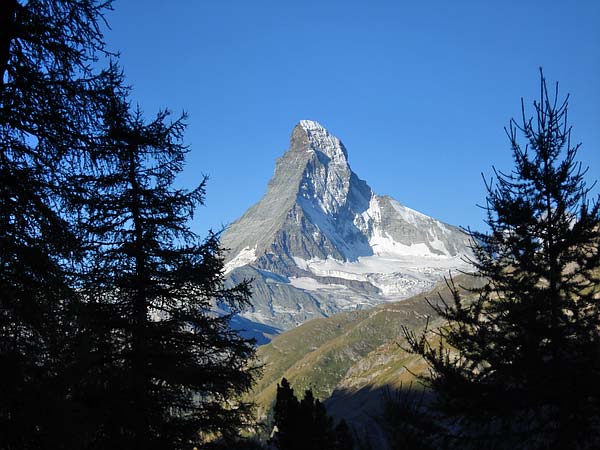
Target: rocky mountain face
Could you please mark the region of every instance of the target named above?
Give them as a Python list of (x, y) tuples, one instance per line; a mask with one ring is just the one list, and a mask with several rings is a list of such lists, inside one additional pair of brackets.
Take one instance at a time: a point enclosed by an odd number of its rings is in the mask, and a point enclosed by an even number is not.
[(347, 151), (341, 141), (316, 122), (303, 120), (292, 131), (289, 150), (277, 161), (274, 175), (263, 198), (227, 229), (222, 238), (222, 245), (229, 250), (225, 265), (228, 282), (234, 283), (246, 278), (254, 278), (253, 308), (238, 319), (257, 335), (266, 335), (292, 328), (310, 319), (329, 316), (342, 311), (361, 309), (385, 302), (400, 300), (432, 288), (439, 279), (451, 269), (469, 269), (463, 258), (469, 255), (469, 237), (458, 228), (441, 222), (404, 206), (390, 197), (376, 195), (365, 181), (361, 180), (350, 168)]

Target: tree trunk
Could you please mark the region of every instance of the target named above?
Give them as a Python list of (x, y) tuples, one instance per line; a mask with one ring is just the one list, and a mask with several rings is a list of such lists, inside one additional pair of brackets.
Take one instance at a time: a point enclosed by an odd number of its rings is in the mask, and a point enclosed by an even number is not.
[(147, 416), (149, 407), (147, 399), (149, 387), (147, 369), (148, 356), (147, 345), (148, 308), (147, 299), (147, 276), (146, 258), (144, 246), (144, 237), (140, 206), (141, 201), (140, 188), (136, 172), (137, 163), (136, 158), (137, 148), (136, 144), (132, 144), (130, 150), (129, 181), (132, 189), (131, 210), (133, 222), (134, 239), (135, 279), (133, 306), (132, 350), (133, 354), (133, 373), (135, 400), (139, 412), (134, 423), (135, 438), (141, 448), (146, 448), (149, 435), (149, 426)]

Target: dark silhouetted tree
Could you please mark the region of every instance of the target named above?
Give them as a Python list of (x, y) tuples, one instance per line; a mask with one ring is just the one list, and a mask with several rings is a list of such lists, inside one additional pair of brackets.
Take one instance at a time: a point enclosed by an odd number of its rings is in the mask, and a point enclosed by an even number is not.
[(284, 377), (277, 387), (277, 395), (274, 407), (274, 415), (273, 420), (276, 430), (271, 442), (280, 450), (321, 450), (352, 449), (352, 438), (346, 422), (342, 421), (334, 428), (332, 418), (328, 416), (325, 407), (319, 400), (314, 398), (312, 390), (306, 390), (304, 397), (300, 402), (295, 396), (293, 390)]
[(441, 438), (444, 430), (428, 412), (426, 391), (421, 387), (415, 389), (412, 384), (407, 389), (389, 390), (384, 395), (382, 414), (377, 420), (385, 435), (390, 450), (435, 450), (446, 447), (444, 442)]
[[(496, 172), (496, 179), (487, 184), (487, 222), (490, 233), (473, 233), (476, 270), (490, 282), (479, 290), (475, 302), (465, 302), (455, 286), (452, 302), (436, 309), (448, 322), (439, 332), (444, 341), (440, 347), (431, 347), (424, 337), (405, 331), (413, 350), (424, 356), (432, 368), (428, 382), (437, 395), (437, 408), (445, 417), (455, 419), (448, 431), (454, 437), (457, 448), (551, 448), (590, 449), (600, 447), (600, 364), (599, 205), (597, 200), (590, 204), (581, 164), (575, 160), (579, 146), (571, 143), (571, 129), (567, 122), (567, 99), (559, 101), (558, 90), (551, 96), (542, 75), (540, 101), (534, 103), (535, 117), (527, 119), (524, 106), (522, 123), (511, 121), (507, 131), (511, 144), (515, 166), (511, 173)], [(525, 146), (519, 144), (519, 134), (524, 136)]]
[(273, 423), (276, 428), (276, 433), (273, 439), (273, 443), (281, 450), (299, 448), (298, 437), (302, 432), (300, 421), (300, 408), (299, 403), (287, 379), (283, 378), (280, 385), (278, 383), (277, 390), (276, 401), (274, 406)]
[(98, 122), (97, 112), (101, 108), (107, 83), (106, 72), (95, 72), (90, 68), (97, 55), (105, 52), (99, 27), (109, 2), (89, 0), (41, 0), (31, 1), (3, 0), (0, 4), (0, 365), (0, 445), (3, 449), (60, 448), (71, 446), (68, 430), (76, 428), (77, 407), (71, 401), (68, 371), (72, 361), (70, 341), (76, 329), (74, 318), (77, 300), (72, 283), (73, 268), (82, 254), (78, 234), (65, 206), (72, 189), (67, 180), (74, 167), (73, 163), (89, 150)]
[(315, 449), (332, 449), (334, 445), (333, 420), (328, 416), (324, 406), (319, 400), (314, 398), (313, 391), (309, 389), (305, 391), (304, 397), (300, 402), (300, 415), (299, 419), (304, 438), (304, 448)]
[[(254, 370), (250, 366), (254, 351), (253, 341), (244, 339), (229, 328), (230, 317), (248, 304), (250, 292), (247, 281), (227, 290), (223, 285), (223, 259), (217, 235), (211, 234), (203, 241), (189, 227), (195, 208), (203, 203), (205, 179), (192, 191), (174, 188), (175, 178), (182, 170), (187, 148), (181, 143), (185, 117), (168, 123), (168, 113), (162, 112), (151, 122), (145, 123), (139, 110), (132, 113), (121, 92), (117, 92), (105, 117), (105, 157), (95, 176), (81, 182), (88, 196), (82, 206), (82, 215), (87, 227), (89, 245), (87, 283), (84, 287), (86, 327), (81, 336), (87, 343), (90, 364), (85, 379), (97, 378), (100, 383), (82, 389), (84, 396), (94, 391), (98, 400), (91, 413), (102, 425), (98, 438), (102, 448), (185, 449), (200, 442), (201, 435), (236, 435), (249, 418), (249, 406), (236, 399), (252, 385)], [(217, 305), (226, 305), (228, 314), (217, 314)]]
[(181, 170), (186, 149), (180, 144), (183, 122), (166, 123), (166, 112), (147, 125), (138, 114), (131, 115), (120, 71), (112, 63), (105, 71), (94, 70), (98, 57), (111, 56), (105, 49), (100, 28), (110, 1), (80, 0), (0, 1), (0, 237), (0, 445), (1, 449), (77, 448), (180, 448), (198, 440), (199, 433), (235, 435), (247, 416), (249, 406), (235, 401), (234, 396), (250, 387), (253, 372), (247, 365), (254, 347), (228, 328), (230, 315), (216, 313), (220, 301), (232, 315), (248, 302), (249, 290), (247, 282), (228, 290), (223, 288), (223, 261), (216, 234), (203, 241), (190, 231), (188, 222), (196, 205), (203, 202), (204, 182), (192, 192), (174, 189), (173, 180)]

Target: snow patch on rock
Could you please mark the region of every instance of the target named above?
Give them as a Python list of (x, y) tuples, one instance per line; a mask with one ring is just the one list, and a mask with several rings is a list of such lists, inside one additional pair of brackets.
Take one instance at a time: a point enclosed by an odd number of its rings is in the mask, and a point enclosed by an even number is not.
[(256, 260), (256, 247), (251, 248), (248, 246), (243, 248), (239, 253), (224, 265), (224, 275), (230, 272), (234, 269), (251, 263)]
[(311, 291), (326, 290), (345, 290), (349, 289), (345, 286), (340, 284), (324, 284), (313, 278), (307, 277), (290, 277), (289, 280), (291, 285), (297, 288)]

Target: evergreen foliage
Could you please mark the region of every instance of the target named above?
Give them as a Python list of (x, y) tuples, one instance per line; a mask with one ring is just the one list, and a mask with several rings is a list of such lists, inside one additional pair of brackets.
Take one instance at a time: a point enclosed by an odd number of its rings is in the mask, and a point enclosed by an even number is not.
[[(524, 106), (522, 122), (511, 121), (507, 130), (516, 168), (510, 173), (495, 172), (496, 179), (487, 183), (487, 222), (490, 233), (473, 232), (474, 265), (480, 276), (489, 280), (472, 303), (465, 302), (452, 282), (453, 301), (435, 309), (447, 320), (447, 325), (439, 330), (443, 343), (433, 349), (425, 337), (405, 331), (412, 350), (424, 356), (432, 370), (426, 380), (437, 395), (437, 411), (451, 423), (447, 430), (458, 448), (598, 448), (600, 444), (600, 326), (599, 296), (600, 254), (600, 207), (597, 200), (590, 204), (587, 198), (589, 190), (584, 181), (585, 171), (575, 158), (580, 145), (570, 143), (571, 129), (567, 121), (567, 99), (559, 102), (557, 85), (554, 95), (550, 95), (542, 74), (540, 100), (534, 103), (535, 117), (527, 119)], [(519, 144), (519, 134), (524, 136), (525, 146)]]
[[(139, 110), (133, 113), (120, 94), (115, 96), (104, 120), (106, 155), (99, 173), (83, 182), (87, 195), (82, 206), (90, 251), (84, 291), (87, 302), (86, 329), (81, 338), (92, 337), (92, 342), (87, 341), (87, 356), (100, 364), (90, 365), (90, 376), (100, 369), (102, 383), (97, 389), (101, 411), (102, 433), (106, 448), (128, 448), (138, 445), (143, 449), (185, 448), (199, 440), (198, 433), (235, 435), (248, 418), (249, 405), (234, 402), (234, 397), (250, 389), (254, 371), (247, 365), (254, 353), (253, 342), (242, 338), (229, 328), (230, 317), (248, 304), (250, 293), (247, 281), (227, 290), (223, 286), (223, 260), (217, 234), (211, 234), (203, 241), (188, 228), (196, 206), (203, 203), (205, 180), (191, 192), (173, 187), (176, 175), (182, 170), (186, 149), (181, 142), (185, 117), (167, 123), (168, 112), (161, 112), (151, 123), (145, 123)], [(214, 313), (218, 304), (228, 306), (228, 315)]]
[(303, 432), (299, 419), (299, 403), (287, 379), (283, 378), (280, 385), (278, 383), (276, 401), (274, 407), (274, 416), (273, 421), (274, 425), (277, 429), (273, 441), (279, 450), (295, 449), (298, 444), (297, 439)]
[(73, 160), (88, 150), (98, 124), (95, 112), (100, 109), (106, 86), (110, 83), (107, 71), (95, 72), (90, 68), (97, 55), (105, 52), (99, 26), (103, 12), (111, 2), (87, 0), (28, 1), (4, 0), (0, 3), (0, 336), (0, 433), (3, 449), (70, 447), (67, 429), (77, 416), (77, 408), (71, 401), (67, 370), (71, 353), (69, 346), (74, 330), (74, 306), (76, 298), (71, 281), (72, 268), (81, 257), (80, 240), (64, 206), (71, 192), (67, 181)]
[[(132, 114), (120, 71), (114, 63), (102, 71), (94, 69), (99, 57), (112, 57), (106, 50), (100, 28), (110, 1), (86, 0), (3, 0), (0, 4), (0, 238), (0, 445), (1, 449), (78, 448), (189, 448), (203, 436), (236, 435), (248, 416), (249, 406), (234, 399), (252, 383), (254, 371), (248, 366), (255, 348), (229, 328), (230, 317), (249, 302), (249, 287), (247, 282), (226, 290), (223, 286), (223, 260), (216, 233), (203, 240), (189, 230), (194, 208), (203, 202), (205, 180), (192, 192), (174, 188), (173, 181), (182, 168), (186, 149), (181, 143), (185, 118), (169, 122), (165, 111), (146, 124), (138, 111)], [(218, 304), (226, 305), (227, 314), (217, 313)]]
[(389, 390), (385, 394), (382, 414), (378, 421), (384, 431), (389, 447), (393, 450), (435, 450), (444, 447), (444, 442), (439, 438), (443, 430), (427, 412), (426, 393), (424, 389), (415, 389), (411, 384), (407, 390), (401, 387), (396, 391)]
[(277, 395), (274, 407), (274, 417), (273, 422), (276, 430), (271, 442), (280, 450), (350, 450), (354, 447), (350, 431), (344, 420), (340, 421), (334, 428), (332, 418), (328, 416), (325, 407), (319, 400), (314, 398), (312, 390), (306, 390), (303, 398), (300, 402), (296, 397), (288, 381), (284, 377), (277, 387)]

